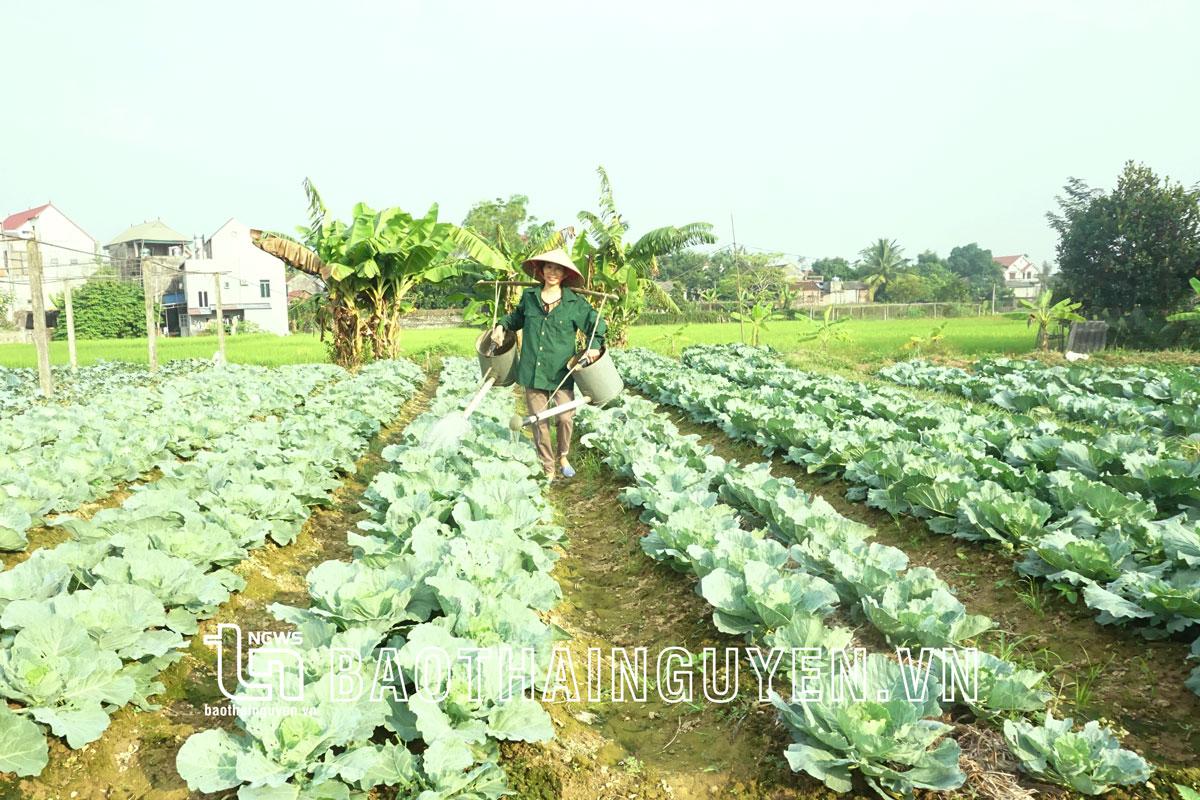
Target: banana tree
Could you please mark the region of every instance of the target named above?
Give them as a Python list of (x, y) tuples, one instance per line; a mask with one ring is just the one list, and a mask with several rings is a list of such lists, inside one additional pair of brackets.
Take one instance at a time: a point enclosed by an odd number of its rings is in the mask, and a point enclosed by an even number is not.
[(393, 358), (399, 355), (400, 318), (410, 309), (406, 299), (412, 289), (424, 282), (437, 282), (460, 273), (464, 262), (453, 257), (457, 253), (493, 269), (504, 266), (496, 251), (475, 234), (449, 223), (437, 221), (437, 205), (433, 205), (424, 217), (417, 218), (395, 207), (377, 211), (362, 203), (355, 205), (349, 226), (338, 220), (326, 221), (328, 211), (311, 181), (304, 181), (309, 201), (309, 225), (300, 229), (301, 241), (279, 233), (253, 231), (253, 243), (298, 269), (321, 278), (327, 287), (329, 312), (326, 323), (330, 334), (333, 362), (350, 367), (363, 363), (369, 345), (374, 358)]
[(308, 178), (304, 180), (304, 189), (308, 198), (309, 214), (308, 226), (298, 227), (299, 239), (280, 232), (251, 230), (251, 240), (256, 246), (296, 269), (319, 278), (326, 289), (326, 312), (319, 320), (322, 342), (328, 332), (331, 361), (349, 368), (363, 362), (365, 322), (363, 310), (359, 307), (356, 288), (347, 282), (333, 279), (330, 263), (338, 258), (341, 244), (345, 236), (346, 225), (337, 219), (326, 222), (327, 210), (316, 188)]
[[(574, 228), (556, 230), (549, 223), (541, 225), (532, 226), (514, 240), (499, 224), (491, 233), (492, 241), (484, 240), (482, 231), (475, 231), (484, 245), (490, 249), (489, 258), (474, 258), (475, 262), (483, 265), (483, 269), (477, 269), (476, 274), (481, 278), (494, 281), (527, 280), (522, 267), (524, 262), (535, 255), (560, 247), (566, 249), (568, 236), (573, 234)], [(471, 295), (456, 295), (451, 299), (467, 302), (463, 318), (470, 323), (481, 323), (512, 309), (521, 293), (516, 287), (497, 287), (496, 290), (479, 291)]]
[(760, 343), (761, 333), (766, 330), (768, 321), (782, 319), (782, 314), (775, 312), (772, 306), (765, 302), (758, 302), (751, 307), (748, 312), (736, 311), (731, 314), (732, 318), (740, 323), (749, 324), (751, 329), (751, 345), (756, 347)]
[(831, 342), (835, 341), (844, 342), (849, 341), (850, 337), (849, 331), (845, 327), (850, 317), (835, 317), (835, 307), (830, 305), (825, 308), (820, 322), (809, 321), (816, 328), (798, 337), (800, 342), (816, 341), (823, 352), (827, 350)]
[(793, 286), (790, 282), (785, 281), (779, 288), (777, 292), (777, 306), (781, 311), (785, 311), (791, 308), (796, 299), (797, 294)]
[(608, 175), (602, 166), (597, 169), (601, 182), (599, 212), (581, 211), (578, 216), (584, 230), (572, 246), (572, 257), (585, 271), (587, 287), (617, 295), (618, 299), (606, 309), (605, 315), (608, 325), (608, 343), (615, 345), (625, 344), (629, 327), (652, 302), (678, 313), (678, 305), (653, 281), (659, 270), (658, 260), (697, 244), (715, 243), (709, 223), (692, 223), (681, 226), (665, 226), (651, 230), (632, 243), (624, 241), (629, 225), (616, 208)]
[(1168, 321), (1185, 322), (1200, 322), (1200, 279), (1193, 277), (1188, 281), (1196, 296), (1192, 300), (1196, 310), (1184, 311), (1168, 316)]
[(920, 358), (923, 350), (930, 351), (941, 346), (944, 339), (944, 330), (948, 322), (948, 319), (932, 329), (927, 336), (912, 335), (909, 339), (900, 349), (907, 351), (913, 351), (916, 357)]
[(1037, 324), (1038, 328), (1037, 339), (1037, 347), (1044, 351), (1049, 349), (1048, 327), (1053, 322), (1084, 321), (1084, 317), (1075, 312), (1082, 306), (1082, 302), (1072, 302), (1069, 298), (1065, 298), (1057, 303), (1051, 305), (1052, 291), (1047, 290), (1041, 293), (1034, 302), (1022, 299), (1019, 303), (1028, 311), (1027, 322), (1027, 327)]

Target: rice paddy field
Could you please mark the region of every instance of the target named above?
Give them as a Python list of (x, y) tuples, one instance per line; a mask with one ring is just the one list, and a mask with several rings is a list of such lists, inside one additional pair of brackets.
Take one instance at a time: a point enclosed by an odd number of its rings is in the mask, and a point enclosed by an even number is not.
[[(950, 319), (940, 346), (920, 352), (903, 345), (930, 332), (932, 320), (847, 323), (848, 341), (799, 342), (805, 323), (771, 322), (757, 348), (741, 343), (737, 325), (639, 326), (612, 356), (626, 388), (604, 407), (580, 409), (570, 450), (576, 475), (546, 480), (525, 430), (510, 428), (523, 406), (517, 386), (492, 387), (465, 421), (461, 415), (480, 382), (471, 329), (406, 330), (405, 357), (349, 372), (329, 364), (316, 337), (230, 336), (227, 365), (213, 365), (214, 338), (160, 340), (161, 370), (145, 370), (145, 342), (80, 342), (80, 371), (56, 370), (59, 394), (50, 402), (33, 392), (32, 346), (0, 346), (0, 694), (0, 798), (481, 799), (927, 797), (932, 798), (1134, 797), (1194, 800), (1200, 787), (1200, 379), (1194, 354), (1113, 353), (1078, 364), (1028, 353), (1034, 335), (1020, 319)], [(527, 669), (495, 678), (481, 665), (528, 652)]]
[[(830, 342), (826, 351), (814, 343), (801, 345), (799, 339), (814, 328), (805, 321), (771, 321), (761, 342), (784, 352), (799, 350), (821, 350), (842, 359), (857, 361), (902, 356), (901, 347), (913, 336), (928, 336), (936, 320), (918, 319), (914, 320), (851, 320), (845, 324), (850, 339)], [(944, 333), (948, 352), (966, 355), (1025, 352), (1030, 349), (1034, 335), (1022, 321), (999, 316), (948, 320)], [(226, 337), (228, 361), (269, 366), (326, 361), (326, 350), (316, 335), (302, 334), (278, 337), (266, 333)], [(739, 340), (739, 326), (735, 323), (714, 323), (708, 324), (635, 326), (630, 333), (630, 344), (665, 352), (691, 344), (713, 344)], [(421, 356), (426, 352), (470, 356), (478, 330), (471, 328), (406, 329), (401, 338), (406, 355)], [(142, 339), (79, 341), (77, 358), (82, 366), (105, 359), (146, 363), (146, 341)], [(212, 358), (217, 346), (215, 337), (201, 337), (158, 339), (159, 359)], [(34, 367), (37, 361), (32, 345), (3, 343), (0, 347), (0, 367)], [(51, 342), (51, 364), (68, 363), (66, 342)]]

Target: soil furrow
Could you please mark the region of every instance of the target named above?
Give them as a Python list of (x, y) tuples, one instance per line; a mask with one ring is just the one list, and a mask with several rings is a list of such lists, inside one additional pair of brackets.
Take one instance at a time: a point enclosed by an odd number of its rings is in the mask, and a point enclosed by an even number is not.
[[(638, 544), (648, 528), (616, 499), (621, 485), (591, 451), (576, 451), (571, 458), (578, 476), (553, 482), (548, 494), (568, 535), (563, 555), (554, 572), (564, 595), (551, 620), (565, 631), (582, 701), (549, 703), (548, 707), (557, 727), (556, 741), (540, 746), (519, 745), (507, 748), (506, 766), (521, 798), (574, 800), (620, 798), (791, 798), (823, 796), (825, 790), (805, 777), (792, 775), (781, 754), (790, 741), (769, 706), (758, 703), (754, 676), (744, 664), (738, 677), (739, 693), (730, 703), (705, 701), (697, 669), (694, 702), (668, 704), (657, 695), (655, 661), (658, 651), (677, 646), (698, 654), (706, 647), (722, 648), (743, 646), (742, 640), (717, 633), (711, 621), (711, 607), (693, 591), (694, 580), (651, 561)], [(609, 654), (613, 648), (648, 648), (650, 689), (646, 701), (615, 702), (609, 689)], [(599, 648), (604, 658), (601, 701), (587, 702), (587, 648)]]

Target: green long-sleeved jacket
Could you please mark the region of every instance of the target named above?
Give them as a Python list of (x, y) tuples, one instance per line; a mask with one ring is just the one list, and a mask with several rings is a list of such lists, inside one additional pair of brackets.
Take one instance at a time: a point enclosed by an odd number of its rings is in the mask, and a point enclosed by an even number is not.
[[(531, 287), (524, 291), (516, 308), (498, 322), (507, 330), (524, 332), (516, 382), (525, 387), (552, 391), (567, 374), (567, 362), (576, 350), (576, 331), (582, 331), (586, 340), (597, 320), (597, 312), (585, 299), (565, 286), (561, 290), (561, 301), (547, 315), (543, 310), (539, 287)], [(603, 346), (606, 324), (601, 318), (591, 345), (597, 350)], [(573, 389), (573, 381), (567, 381), (562, 388)]]

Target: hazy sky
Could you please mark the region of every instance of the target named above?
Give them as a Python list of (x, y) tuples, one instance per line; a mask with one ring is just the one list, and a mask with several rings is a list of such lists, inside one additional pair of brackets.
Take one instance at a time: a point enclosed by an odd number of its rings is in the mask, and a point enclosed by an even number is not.
[(975, 241), (997, 253), (1053, 258), (1054, 238), (1044, 218), (1068, 175), (1111, 187), (1125, 159), (1137, 159), (1190, 185), (1200, 179), (1200, 2), (1174, 2), (779, 2), (378, 2), (41, 2), (0, 2), (0, 58), (5, 112), (0, 134), (0, 212), (7, 213), (52, 200), (103, 243), (130, 224), (158, 216), (185, 234), (210, 233), (231, 215), (259, 227), (290, 229), (305, 216), (301, 180), (311, 175), (334, 212), (345, 215), (356, 200), (423, 211), (435, 200), (454, 222), (477, 200), (523, 192), (537, 217), (569, 223), (579, 209), (595, 207), (598, 163), (609, 169), (619, 205), (637, 233), (658, 225), (709, 220), (727, 244), (733, 213), (740, 243), (807, 256), (853, 255), (876, 237), (897, 238), (909, 254)]

